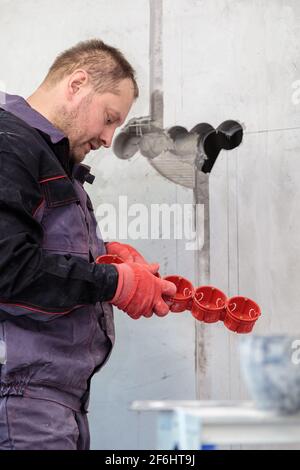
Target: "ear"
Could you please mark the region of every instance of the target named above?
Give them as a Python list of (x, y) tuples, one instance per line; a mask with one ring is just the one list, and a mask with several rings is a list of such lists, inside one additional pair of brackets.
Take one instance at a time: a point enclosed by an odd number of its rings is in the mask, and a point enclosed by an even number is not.
[(88, 85), (89, 79), (88, 73), (83, 69), (76, 69), (70, 76), (68, 80), (68, 94), (70, 99), (71, 99), (75, 96), (81, 93), (82, 89)]

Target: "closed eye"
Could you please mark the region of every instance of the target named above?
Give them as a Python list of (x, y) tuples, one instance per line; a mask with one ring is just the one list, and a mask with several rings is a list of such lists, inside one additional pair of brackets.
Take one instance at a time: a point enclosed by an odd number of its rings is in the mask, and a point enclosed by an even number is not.
[(106, 120), (106, 124), (109, 125), (113, 124), (116, 120), (109, 116), (108, 116)]
[(106, 125), (110, 125), (115, 124), (120, 125), (121, 123), (121, 118), (119, 113), (115, 113), (115, 112), (112, 113), (108, 110), (106, 113)]

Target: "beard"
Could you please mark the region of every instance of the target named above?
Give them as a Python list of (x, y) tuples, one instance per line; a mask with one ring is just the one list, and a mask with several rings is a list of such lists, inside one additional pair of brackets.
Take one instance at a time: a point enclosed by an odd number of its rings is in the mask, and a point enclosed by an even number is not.
[(89, 95), (85, 96), (76, 108), (70, 111), (63, 105), (56, 108), (52, 121), (54, 126), (65, 134), (69, 141), (69, 157), (77, 163), (80, 163), (85, 158), (85, 154), (83, 151), (83, 147), (85, 144), (82, 134), (82, 129), (80, 123), (86, 121), (85, 117), (88, 115), (89, 107), (93, 95), (91, 92)]

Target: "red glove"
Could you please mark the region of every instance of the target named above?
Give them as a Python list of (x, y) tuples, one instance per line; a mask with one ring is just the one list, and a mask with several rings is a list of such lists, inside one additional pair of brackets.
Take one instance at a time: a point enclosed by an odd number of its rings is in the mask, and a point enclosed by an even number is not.
[(159, 316), (165, 316), (169, 311), (169, 307), (164, 301), (162, 297), (163, 294), (171, 296), (175, 295), (177, 289), (174, 283), (153, 276), (146, 266), (136, 263), (125, 263), (121, 264), (114, 264), (119, 273), (117, 288), (114, 297), (109, 302), (126, 312), (132, 319), (137, 319), (142, 316), (151, 317), (154, 313)]
[[(130, 245), (121, 243), (115, 241), (106, 243), (106, 248), (107, 254), (117, 255), (122, 258), (126, 262), (131, 262), (148, 265), (149, 264), (141, 254), (134, 248)], [(159, 270), (159, 266), (156, 262), (155, 265), (157, 267), (156, 271), (150, 270), (154, 274)], [(154, 267), (154, 263), (152, 266)]]

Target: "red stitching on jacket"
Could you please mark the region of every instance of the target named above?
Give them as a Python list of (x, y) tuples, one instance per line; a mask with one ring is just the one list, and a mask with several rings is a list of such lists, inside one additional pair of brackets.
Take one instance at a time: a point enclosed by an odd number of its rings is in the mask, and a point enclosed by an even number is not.
[(32, 216), (36, 216), (35, 215), (38, 210), (42, 205), (45, 199), (43, 197), (41, 201), (42, 202), (40, 202), (34, 211), (33, 210)]
[(61, 175), (57, 176), (44, 179), (39, 181), (39, 183), (44, 183), (50, 181), (56, 180), (58, 179), (67, 178), (67, 176), (65, 175)]
[(32, 311), (41, 312), (47, 314), (64, 314), (68, 313), (77, 308), (85, 306), (85, 304), (76, 305), (75, 307), (66, 311), (60, 312), (48, 312), (40, 309), (36, 309), (31, 307), (28, 307), (22, 304), (15, 304), (7, 302), (4, 302), (0, 300), (0, 304), (15, 306), (24, 308)]

